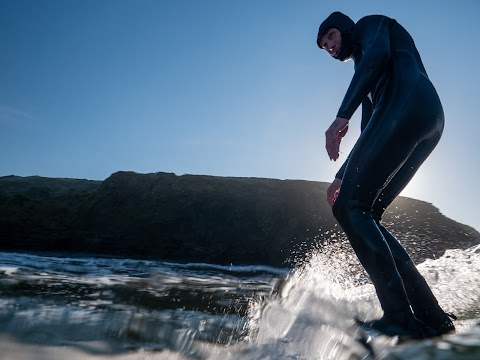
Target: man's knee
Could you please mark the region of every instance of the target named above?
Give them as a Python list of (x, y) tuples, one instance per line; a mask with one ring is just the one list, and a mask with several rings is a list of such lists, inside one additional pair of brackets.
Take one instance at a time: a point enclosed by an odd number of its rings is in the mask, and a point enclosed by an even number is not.
[(361, 218), (362, 218), (366, 215), (371, 216), (371, 209), (367, 205), (362, 202), (358, 200), (339, 196), (332, 207), (332, 211), (335, 218), (340, 225), (345, 229), (346, 226), (353, 224)]

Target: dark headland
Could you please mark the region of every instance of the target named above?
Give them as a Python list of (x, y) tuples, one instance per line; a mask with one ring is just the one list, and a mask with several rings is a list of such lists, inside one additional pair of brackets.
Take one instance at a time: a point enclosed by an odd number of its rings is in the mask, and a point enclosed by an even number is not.
[[(299, 259), (312, 248), (323, 246), (324, 242), (346, 241), (325, 200), (327, 183), (308, 181), (190, 175), (179, 176), (169, 173), (140, 174), (131, 172), (116, 172), (104, 181), (53, 178), (6, 176), (0, 178), (0, 251), (26, 251), (141, 258), (171, 261), (243, 265), (248, 264), (260, 264), (274, 266), (290, 266), (292, 259)], [(384, 221), (404, 245), (417, 262), (441, 256), (446, 249), (456, 248), (465, 249), (480, 243), (480, 232), (446, 217), (432, 204), (400, 196), (387, 211)]]

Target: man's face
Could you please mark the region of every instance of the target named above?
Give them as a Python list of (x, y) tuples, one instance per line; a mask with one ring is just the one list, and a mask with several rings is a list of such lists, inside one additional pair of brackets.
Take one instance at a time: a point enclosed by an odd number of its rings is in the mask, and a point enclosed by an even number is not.
[(341, 47), (341, 34), (339, 30), (335, 28), (329, 28), (326, 33), (322, 36), (320, 44), (332, 57), (336, 57), (340, 51)]

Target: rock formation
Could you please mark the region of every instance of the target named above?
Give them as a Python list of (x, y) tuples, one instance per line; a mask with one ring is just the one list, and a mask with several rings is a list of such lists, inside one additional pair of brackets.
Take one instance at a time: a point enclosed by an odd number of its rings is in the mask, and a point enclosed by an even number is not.
[[(332, 242), (346, 242), (343, 234), (332, 215), (325, 198), (327, 183), (297, 180), (285, 180), (187, 175), (178, 176), (170, 173), (140, 174), (129, 172), (117, 172), (104, 181), (9, 176), (0, 178), (0, 250), (55, 252), (155, 259), (185, 262), (199, 262), (225, 264), (261, 264), (275, 266), (288, 266), (310, 250)], [(388, 209), (384, 221), (418, 262), (441, 255), (448, 248), (467, 248), (480, 243), (480, 234), (472, 228), (445, 217), (432, 204), (400, 196)]]

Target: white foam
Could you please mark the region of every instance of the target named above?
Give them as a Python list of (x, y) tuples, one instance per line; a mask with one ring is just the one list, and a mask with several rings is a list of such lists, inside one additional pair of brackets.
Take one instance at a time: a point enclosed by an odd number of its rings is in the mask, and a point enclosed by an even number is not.
[(457, 316), (465, 317), (469, 317), (475, 314), (480, 315), (480, 254), (467, 250), (453, 249), (455, 250), (447, 250), (441, 258), (434, 260), (428, 260), (418, 266), (418, 268), (432, 289), (440, 304), (447, 311), (455, 312)]
[(0, 273), (2, 273), (7, 276), (10, 276), (17, 272), (19, 268), (14, 266), (2, 266), (4, 267), (0, 267)]
[[(358, 280), (360, 275), (351, 270), (357, 260), (347, 252), (341, 251), (314, 252), (308, 261), (291, 273), (277, 297), (262, 304), (252, 304), (250, 325), (252, 330), (251, 349), (266, 353), (271, 359), (275, 358), (275, 353), (292, 356), (308, 359), (337, 359), (348, 358), (354, 354), (361, 355), (365, 351), (355, 339), (353, 320), (355, 317), (364, 318), (375, 318), (381, 316), (381, 310), (373, 286)], [(439, 259), (426, 261), (418, 266), (419, 270), (432, 288), (442, 307), (464, 317), (464, 321), (472, 317), (480, 317), (480, 254), (471, 251), (459, 250), (449, 250)], [(390, 345), (386, 343), (382, 345), (387, 352)]]

